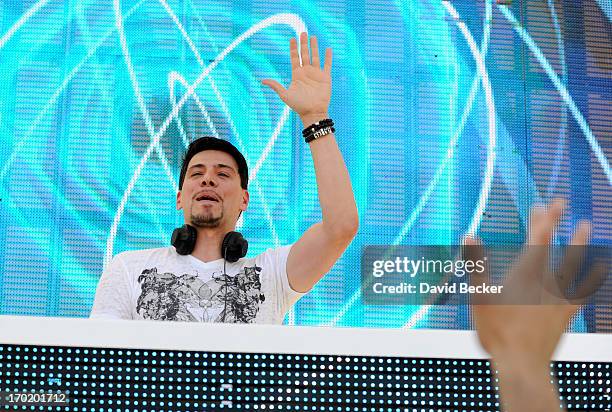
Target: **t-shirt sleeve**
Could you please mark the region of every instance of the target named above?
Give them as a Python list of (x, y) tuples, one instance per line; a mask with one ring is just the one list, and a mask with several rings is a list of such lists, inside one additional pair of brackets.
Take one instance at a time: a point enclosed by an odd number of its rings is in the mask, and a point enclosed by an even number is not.
[(122, 319), (132, 319), (132, 315), (129, 284), (127, 279), (128, 271), (126, 266), (119, 254), (114, 257), (105, 269), (98, 284), (91, 313), (89, 318)]
[(301, 293), (294, 290), (291, 287), (288, 280), (287, 269), (287, 261), (290, 250), (293, 244), (273, 249), (270, 249), (266, 252), (267, 258), (271, 260), (272, 266), (274, 268), (275, 282), (275, 286), (279, 305), (279, 309), (283, 316), (288, 312), (291, 308), (305, 293)]

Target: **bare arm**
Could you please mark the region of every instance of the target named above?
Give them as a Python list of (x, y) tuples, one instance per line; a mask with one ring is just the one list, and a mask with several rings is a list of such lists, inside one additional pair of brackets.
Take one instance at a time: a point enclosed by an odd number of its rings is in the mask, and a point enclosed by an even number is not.
[[(314, 164), (320, 205), (322, 212), (322, 221), (311, 226), (293, 246), (287, 260), (287, 271), (290, 284), (293, 289), (302, 292), (310, 290), (331, 268), (346, 249), (356, 234), (359, 220), (349, 174), (333, 133), (331, 133), (309, 143)], [(307, 33), (302, 33), (300, 37), (302, 64), (300, 63), (296, 39), (290, 40), (290, 51), (292, 71), (292, 81), (287, 89), (274, 80), (266, 79), (262, 82), (272, 88), (286, 104), (292, 108), (300, 117), (305, 128), (322, 119), (329, 118), (328, 110), (331, 94), (331, 49), (326, 49), (324, 69), (320, 67), (318, 46), (316, 36), (311, 36), (312, 61), (309, 55)]]

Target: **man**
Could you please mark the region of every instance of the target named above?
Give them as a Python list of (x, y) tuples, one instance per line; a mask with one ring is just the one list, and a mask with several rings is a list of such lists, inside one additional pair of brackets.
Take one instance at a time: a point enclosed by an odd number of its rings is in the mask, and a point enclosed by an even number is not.
[(328, 110), (331, 94), (331, 49), (327, 49), (323, 70), (320, 63), (316, 36), (310, 38), (311, 57), (309, 53), (307, 33), (300, 35), (301, 63), (296, 40), (290, 39), (292, 81), (287, 89), (274, 80), (264, 79), (262, 83), (272, 88), (286, 104), (298, 114), (305, 128), (304, 135), (312, 153), (323, 220), (313, 225), (292, 245), (271, 249), (251, 259), (241, 258), (235, 262), (228, 261), (223, 254), (222, 243), (227, 234), (233, 230), (241, 213), (247, 210), (249, 201), (247, 164), (242, 155), (231, 143), (220, 139), (204, 138), (194, 141), (188, 149), (182, 166), (176, 203), (178, 210), (183, 210), (185, 222), (195, 229), (195, 242), (189, 254), (182, 255), (173, 247), (119, 253), (109, 264), (98, 285), (91, 317), (249, 323), (281, 323), (287, 311), (305, 293), (309, 291), (334, 264), (350, 244), (358, 229), (358, 215), (348, 172), (334, 136), (333, 122), (329, 119)]

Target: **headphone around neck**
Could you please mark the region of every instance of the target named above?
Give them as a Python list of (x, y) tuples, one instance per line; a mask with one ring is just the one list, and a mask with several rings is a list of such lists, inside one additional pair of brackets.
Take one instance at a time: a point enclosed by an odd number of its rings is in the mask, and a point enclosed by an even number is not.
[[(224, 237), (221, 247), (221, 254), (226, 261), (235, 262), (246, 255), (248, 250), (248, 243), (241, 233), (234, 231), (229, 231)], [(175, 248), (178, 254), (183, 255), (188, 255), (194, 250), (197, 237), (197, 231), (195, 227), (187, 224), (175, 229), (172, 234), (171, 243)]]

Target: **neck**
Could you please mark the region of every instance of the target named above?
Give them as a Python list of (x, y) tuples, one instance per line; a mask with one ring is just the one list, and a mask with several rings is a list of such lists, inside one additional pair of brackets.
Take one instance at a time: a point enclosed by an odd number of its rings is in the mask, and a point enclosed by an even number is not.
[(234, 228), (224, 228), (218, 227), (216, 228), (197, 228), (197, 238), (195, 247), (191, 255), (204, 262), (208, 262), (222, 258), (221, 248), (222, 242), (226, 234)]

